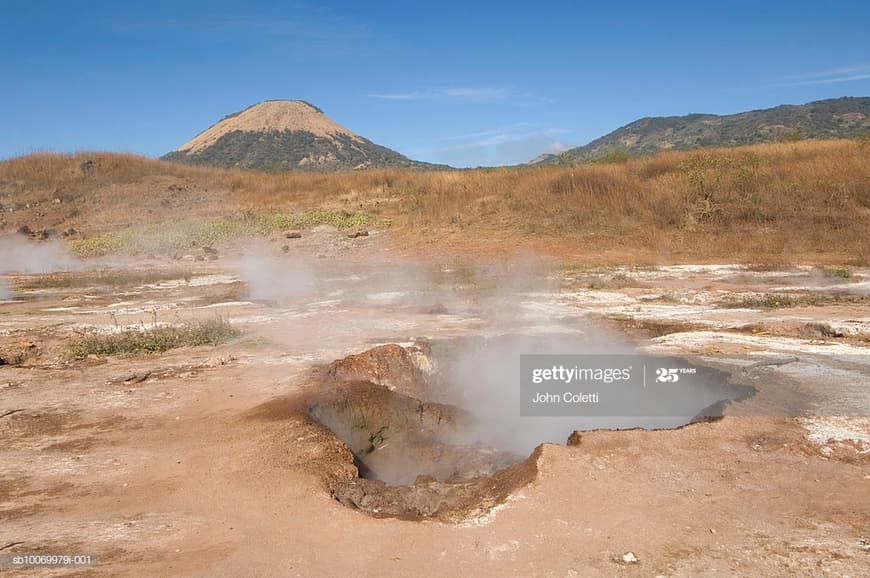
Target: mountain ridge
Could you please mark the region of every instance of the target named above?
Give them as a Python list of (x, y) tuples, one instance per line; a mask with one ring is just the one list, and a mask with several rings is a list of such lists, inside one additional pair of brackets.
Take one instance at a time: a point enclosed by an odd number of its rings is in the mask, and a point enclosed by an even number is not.
[(848, 138), (870, 130), (870, 97), (841, 97), (815, 101), (799, 105), (788, 104), (725, 115), (694, 113), (679, 116), (643, 117), (615, 130), (584, 145), (571, 148), (559, 154), (543, 154), (526, 164), (532, 165), (581, 163), (605, 158), (615, 153), (620, 156), (651, 154), (666, 150), (686, 150), (709, 147), (729, 147), (785, 140), (798, 140), (806, 138)]

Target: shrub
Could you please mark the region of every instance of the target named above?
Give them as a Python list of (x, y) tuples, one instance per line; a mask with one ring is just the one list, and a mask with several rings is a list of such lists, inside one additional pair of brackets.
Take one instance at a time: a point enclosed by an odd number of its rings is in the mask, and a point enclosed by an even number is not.
[(104, 356), (127, 354), (157, 353), (180, 347), (191, 347), (208, 345), (215, 346), (230, 340), (241, 333), (228, 321), (220, 317), (204, 321), (193, 322), (180, 326), (169, 326), (126, 330), (116, 334), (101, 334), (94, 332), (84, 334), (72, 344), (71, 353), (75, 359), (83, 359), (91, 355)]

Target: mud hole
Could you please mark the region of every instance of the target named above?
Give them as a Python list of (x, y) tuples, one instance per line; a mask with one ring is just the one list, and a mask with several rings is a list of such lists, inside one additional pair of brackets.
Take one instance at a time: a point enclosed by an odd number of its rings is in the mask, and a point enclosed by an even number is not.
[[(580, 437), (571, 426), (563, 425), (558, 439), (537, 438), (531, 453), (487, 443), (480, 434), (480, 419), (468, 411), (444, 401), (449, 397), (443, 377), (433, 371), (432, 351), (427, 343), (406, 347), (393, 344), (376, 347), (363, 353), (346, 357), (314, 372), (301, 397), (261, 406), (260, 415), (270, 414), (270, 419), (298, 421), (307, 432), (297, 437), (299, 464), (319, 477), (333, 497), (342, 504), (373, 516), (415, 520), (432, 519), (453, 523), (481, 517), (535, 479), (543, 443), (554, 441), (576, 446)], [(442, 350), (455, 351), (455, 343)], [(710, 419), (707, 413), (698, 419)]]

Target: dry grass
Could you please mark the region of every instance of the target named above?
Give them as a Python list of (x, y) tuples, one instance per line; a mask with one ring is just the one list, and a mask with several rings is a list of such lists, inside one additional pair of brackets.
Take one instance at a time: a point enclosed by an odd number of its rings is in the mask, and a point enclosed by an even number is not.
[(214, 346), (224, 343), (240, 335), (239, 331), (228, 321), (222, 318), (215, 318), (209, 320), (194, 322), (181, 326), (173, 326), (133, 329), (114, 334), (88, 333), (80, 336), (71, 346), (71, 356), (76, 359), (84, 359), (91, 355), (102, 356), (157, 353), (181, 347)]
[(870, 303), (870, 295), (858, 295), (846, 293), (801, 293), (783, 294), (772, 294), (750, 295), (724, 304), (724, 308), (771, 309), (788, 308), (801, 306), (814, 307), (833, 305), (865, 305)]
[(171, 268), (172, 269), (136, 270), (108, 269), (82, 272), (57, 272), (48, 274), (21, 276), (16, 279), (15, 286), (17, 290), (84, 288), (104, 287), (109, 288), (118, 288), (157, 283), (169, 280), (183, 279), (188, 282), (193, 276), (191, 269)]
[[(376, 223), (393, 228), (394, 236), (406, 243), (436, 243), (457, 247), (530, 247), (589, 261), (648, 261), (653, 262), (700, 261), (789, 262), (798, 260), (842, 264), (870, 264), (870, 145), (861, 141), (837, 140), (770, 144), (737, 148), (665, 153), (611, 164), (434, 172), (379, 170), (327, 175), (299, 173), (272, 174), (186, 166), (127, 155), (102, 153), (36, 154), (0, 162), (0, 203), (19, 209), (6, 215), (8, 229), (23, 223), (41, 209), (55, 218), (45, 226), (74, 226), (89, 234), (132, 227), (181, 215), (190, 220), (225, 218), (252, 210), (263, 214), (346, 210), (372, 215)], [(92, 171), (83, 170), (83, 161), (93, 160)], [(52, 201), (62, 194), (69, 201)]]

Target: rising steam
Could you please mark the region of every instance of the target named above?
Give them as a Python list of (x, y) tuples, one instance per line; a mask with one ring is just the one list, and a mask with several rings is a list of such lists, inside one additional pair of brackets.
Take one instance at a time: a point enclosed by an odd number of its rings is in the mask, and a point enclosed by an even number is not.
[(63, 244), (57, 241), (34, 242), (17, 235), (0, 237), (0, 273), (12, 273), (41, 274), (60, 271), (68, 271), (78, 268), (78, 262), (66, 249)]
[[(616, 333), (598, 325), (589, 317), (580, 315), (559, 288), (560, 277), (539, 259), (529, 255), (498, 263), (462, 263), (437, 268), (419, 263), (391, 261), (386, 263), (296, 259), (286, 256), (247, 257), (238, 267), (239, 275), (248, 283), (251, 298), (268, 300), (304, 313), (317, 311), (317, 323), (305, 324), (303, 332), (295, 325), (278, 338), (289, 351), (310, 347), (312, 342), (345, 355), (364, 343), (407, 342), (418, 336), (428, 338), (433, 344), (433, 356), (438, 370), (430, 400), (455, 405), (472, 416), (472, 425), (442, 441), (451, 445), (483, 446), (523, 456), (543, 442), (564, 443), (572, 431), (605, 428), (672, 427), (686, 423), (687, 417), (644, 417), (635, 407), (623, 417), (524, 417), (520, 415), (520, 356), (526, 354), (636, 354), (634, 347)], [(697, 399), (697, 411), (721, 399), (712, 389)], [(403, 472), (402, 479), (412, 479), (416, 472)]]

